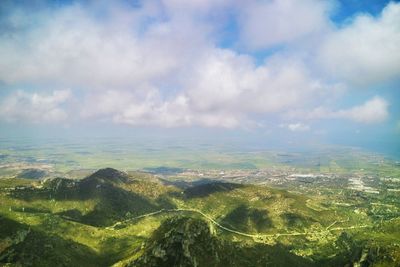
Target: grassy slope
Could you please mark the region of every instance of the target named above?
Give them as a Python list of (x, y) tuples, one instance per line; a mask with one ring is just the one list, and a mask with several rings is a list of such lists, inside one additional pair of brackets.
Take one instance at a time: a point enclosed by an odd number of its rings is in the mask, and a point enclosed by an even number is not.
[[(325, 198), (315, 196), (309, 197), (280, 190), (257, 186), (241, 186), (221, 184), (203, 185), (197, 189), (182, 191), (172, 186), (164, 186), (149, 176), (144, 177), (140, 174), (135, 174), (126, 180), (101, 181), (102, 177), (87, 180), (68, 189), (69, 184), (59, 187), (50, 184), (41, 189), (32, 189), (19, 191), (30, 197), (16, 197), (15, 193), (4, 189), (17, 185), (29, 185), (31, 181), (20, 179), (0, 180), (0, 215), (8, 219), (8, 224), (24, 225), (31, 228), (41, 242), (23, 242), (27, 248), (20, 251), (36, 251), (36, 246), (48, 244), (57, 250), (56, 255), (73, 245), (82, 246), (82, 250), (88, 249), (90, 257), (83, 259), (93, 263), (100, 262), (107, 265), (125, 259), (130, 259), (144, 244), (163, 220), (177, 214), (163, 214), (129, 222), (119, 229), (113, 230), (103, 227), (117, 221), (163, 208), (177, 207), (182, 208), (196, 208), (206, 213), (224, 225), (246, 232), (275, 234), (284, 232), (309, 230), (318, 231), (324, 229), (334, 221), (343, 221), (338, 226), (352, 225), (361, 222), (369, 223), (367, 216), (354, 213), (350, 208), (324, 206)], [(340, 236), (339, 232), (326, 234), (322, 236), (292, 237), (281, 237), (270, 243), (274, 244), (281, 243), (286, 249), (321, 261), (345, 244), (337, 243)], [(226, 245), (223, 249), (228, 250), (239, 245), (241, 249), (234, 252), (245, 258), (250, 255), (256, 256), (260, 247), (255, 245), (253, 240), (240, 237), (218, 230), (217, 235)], [(372, 233), (378, 241), (372, 245), (384, 247), (389, 247), (396, 242), (396, 238), (388, 238), (393, 233), (399, 233), (396, 229), (390, 228), (392, 224), (387, 224), (382, 232), (378, 229)], [(107, 219), (106, 223), (98, 224), (82, 219), (89, 214), (102, 212), (99, 220)], [(367, 240), (371, 237), (364, 230), (355, 232), (350, 239)], [(65, 211), (78, 210), (77, 218), (68, 218)], [(14, 235), (11, 230), (3, 233), (2, 240)], [(350, 258), (355, 255), (346, 255), (339, 251), (338, 259)], [(65, 254), (80, 260), (80, 254)], [(1, 221), (0, 229), (5, 229), (5, 222)], [(96, 188), (100, 183), (105, 190)], [(19, 258), (6, 258), (15, 262)], [(390, 250), (392, 257), (397, 257), (394, 252)], [(76, 253), (72, 249), (69, 253)]]

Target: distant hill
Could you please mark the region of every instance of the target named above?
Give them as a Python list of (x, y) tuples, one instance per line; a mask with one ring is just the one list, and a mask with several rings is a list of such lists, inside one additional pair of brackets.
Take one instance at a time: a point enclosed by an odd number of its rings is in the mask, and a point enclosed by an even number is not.
[(128, 174), (112, 168), (105, 168), (97, 171), (85, 178), (81, 180), (81, 184), (87, 184), (87, 186), (97, 185), (102, 184), (109, 183), (114, 184), (125, 183), (129, 183), (130, 179), (130, 178)]
[(231, 183), (219, 182), (213, 182), (211, 183), (206, 183), (190, 187), (184, 190), (184, 194), (186, 198), (198, 198), (205, 197), (218, 192), (228, 192), (237, 188), (240, 188), (244, 186), (240, 184)]
[(25, 169), (18, 173), (17, 178), (30, 179), (41, 179), (47, 176), (48, 174), (48, 172), (44, 170), (38, 169)]
[(184, 171), (184, 169), (180, 168), (169, 167), (161, 166), (162, 167), (149, 168), (145, 168), (144, 171), (146, 171), (150, 173), (166, 175), (173, 175), (178, 174)]
[(136, 179), (127, 174), (111, 168), (98, 170), (98, 171), (80, 180), (74, 180), (63, 178), (50, 179), (45, 181), (42, 189), (28, 188), (13, 192), (14, 197), (21, 198), (26, 200), (39, 199), (54, 199), (58, 201), (77, 200), (85, 201), (94, 199), (97, 203), (94, 209), (84, 214), (79, 209), (71, 209), (58, 213), (66, 218), (96, 226), (106, 226), (127, 218), (127, 216), (136, 216), (165, 208), (172, 208), (173, 204), (161, 199), (151, 199), (152, 192), (142, 192), (144, 187), (148, 191), (156, 190), (163, 185)]

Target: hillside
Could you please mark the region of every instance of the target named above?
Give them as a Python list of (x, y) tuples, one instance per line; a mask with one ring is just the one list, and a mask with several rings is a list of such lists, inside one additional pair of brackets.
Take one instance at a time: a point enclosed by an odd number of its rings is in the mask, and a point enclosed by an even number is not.
[(108, 226), (129, 216), (136, 216), (158, 210), (162, 208), (172, 208), (172, 204), (167, 203), (157, 198), (156, 192), (143, 192), (146, 187), (151, 191), (156, 190), (160, 185), (154, 182), (150, 182), (143, 180), (139, 180), (122, 172), (110, 168), (106, 168), (98, 171), (78, 181), (62, 178), (57, 178), (44, 181), (39, 188), (29, 187), (11, 192), (13, 197), (25, 200), (54, 200), (62, 202), (75, 201), (94, 203), (94, 207), (90, 210), (83, 210), (78, 207), (71, 209), (67, 209), (57, 213), (65, 218), (95, 226)]
[(16, 263), (16, 266), (99, 266), (103, 265), (99, 259), (96, 252), (92, 249), (88, 247), (73, 241), (64, 239), (57, 235), (50, 235), (27, 225), (22, 224), (4, 217), (0, 216), (0, 263)]
[[(18, 178), (0, 180), (0, 199), (2, 204), (0, 208), (0, 263), (19, 263), (25, 266), (53, 266), (54, 262), (61, 266), (172, 266), (274, 266), (342, 266), (356, 264), (367, 266), (377, 263), (393, 266), (400, 258), (395, 237), (400, 235), (398, 228), (378, 225), (365, 213), (355, 213), (352, 207), (332, 206), (328, 196), (306, 195), (263, 186), (247, 185), (208, 180), (200, 183), (187, 184), (182, 187), (158, 179), (150, 174), (136, 172), (127, 174), (107, 167), (78, 180), (62, 178), (47, 179), (40, 182)], [(368, 230), (375, 237), (373, 242), (369, 239)], [(390, 225), (396, 224), (400, 226), (400, 221), (393, 220)]]
[(141, 256), (125, 265), (128, 267), (138, 266), (155, 267), (182, 266), (180, 267), (201, 266), (220, 267), (227, 266), (310, 266), (311, 262), (292, 254), (285, 248), (281, 246), (245, 246), (225, 241), (219, 238), (213, 233), (208, 224), (204, 220), (187, 217), (176, 217), (167, 220), (157, 229), (147, 242), (143, 250), (139, 252)]

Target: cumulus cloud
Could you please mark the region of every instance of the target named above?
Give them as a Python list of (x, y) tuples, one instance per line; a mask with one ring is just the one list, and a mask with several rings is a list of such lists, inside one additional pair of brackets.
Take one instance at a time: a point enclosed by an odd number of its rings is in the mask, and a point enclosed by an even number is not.
[(2, 100), (0, 104), (0, 118), (7, 121), (19, 121), (31, 123), (52, 122), (57, 122), (64, 121), (67, 117), (67, 112), (62, 108), (62, 104), (66, 102), (70, 98), (71, 94), (69, 90), (56, 90), (49, 94), (27, 93), (22, 91), (18, 91)]
[(230, 50), (218, 49), (211, 49), (201, 60), (194, 65), (187, 68), (185, 77), (180, 84), (184, 89), (173, 95), (164, 98), (161, 92), (155, 87), (136, 92), (131, 91), (116, 90), (103, 93), (96, 92), (85, 105), (83, 115), (87, 117), (107, 116), (116, 122), (137, 125), (149, 124), (166, 126), (168, 127), (197, 125), (209, 127), (222, 127), (229, 128), (253, 124), (252, 115), (259, 114), (273, 114), (286, 111), (287, 109), (298, 108), (317, 99), (331, 92), (331, 87), (310, 77), (304, 66), (296, 62), (282, 62), (278, 60), (257, 66), (249, 56), (234, 53)]
[(315, 96), (318, 96), (323, 90), (329, 91), (328, 86), (321, 83), (309, 75), (305, 66), (296, 61), (284, 60), (269, 61), (262, 65), (256, 66), (251, 57), (235, 53), (229, 50), (220, 50), (213, 50), (196, 65), (189, 79), (185, 81), (184, 85), (187, 89), (187, 94), (194, 109), (199, 110), (227, 110), (233, 113), (236, 111), (254, 113), (268, 113), (279, 112), (285, 109), (295, 107), (306, 103)]
[(387, 101), (380, 97), (376, 96), (361, 105), (352, 107), (347, 109), (332, 110), (325, 107), (318, 107), (310, 111), (295, 111), (290, 113), (288, 117), (300, 117), (311, 120), (320, 119), (346, 119), (354, 121), (360, 123), (371, 124), (376, 123), (380, 123), (384, 121), (388, 118), (389, 114), (388, 109), (389, 105)]
[[(0, 35), (0, 80), (10, 84), (24, 82), (42, 84), (49, 83), (66, 86), (83, 87), (87, 89), (94, 89), (112, 87), (134, 87), (151, 82), (156, 82), (172, 76), (176, 70), (186, 64), (186, 59), (195, 57), (195, 48), (201, 48), (206, 30), (203, 31), (201, 25), (197, 26), (198, 30), (195, 34), (192, 30), (194, 26), (187, 22), (181, 26), (179, 21), (173, 19), (166, 21), (157, 20), (155, 16), (162, 16), (156, 12), (145, 9), (124, 10), (118, 9), (109, 14), (109, 18), (100, 21), (86, 9), (80, 5), (74, 5), (52, 13), (44, 13), (41, 18), (40, 27), (29, 29), (27, 35), (25, 27), (10, 34)], [(21, 19), (22, 23), (30, 24), (30, 16), (25, 20)], [(153, 18), (155, 22), (145, 22)]]
[(260, 49), (278, 45), (287, 44), (302, 38), (308, 37), (324, 30), (329, 27), (329, 22), (327, 14), (331, 6), (329, 1), (307, 0), (274, 0), (270, 1), (250, 1), (242, 7), (242, 11), (239, 18), (240, 26), (241, 42), (250, 49)]
[(339, 117), (347, 118), (353, 120), (357, 122), (366, 123), (377, 123), (382, 122), (386, 120), (388, 116), (388, 103), (383, 99), (379, 97), (375, 97), (365, 102), (363, 105), (354, 107), (350, 109), (345, 110), (341, 110), (334, 112), (333, 117)]
[(136, 126), (139, 125), (145, 125), (169, 127), (177, 127), (197, 125), (197, 126), (229, 128), (238, 127), (240, 122), (240, 115), (235, 116), (228, 112), (224, 111), (205, 111), (199, 112), (191, 108), (189, 104), (189, 100), (186, 96), (180, 95), (168, 100), (163, 100), (157, 90), (149, 90), (144, 94), (137, 94), (131, 92), (117, 91), (108, 91), (103, 94), (98, 94), (86, 102), (86, 109), (83, 110), (82, 115), (88, 118), (108, 118), (117, 123), (127, 124)]
[[(343, 110), (335, 109), (338, 88), (348, 81), (365, 79), (382, 80), (399, 76), (397, 44), (398, 31), (397, 22), (398, 4), (390, 4), (378, 19), (361, 15), (348, 25), (332, 31), (328, 14), (330, 7), (328, 1), (307, 0), (257, 1), (201, 1), (162, 0), (141, 2), (137, 7), (128, 7), (121, 3), (110, 6), (77, 3), (50, 10), (45, 9), (33, 14), (23, 9), (3, 18), (2, 25), (11, 30), (0, 35), (0, 81), (7, 86), (32, 85), (36, 88), (53, 86), (73, 89), (52, 94), (19, 92), (13, 93), (1, 101), (2, 118), (7, 120), (48, 121), (67, 120), (68, 102), (73, 91), (78, 95), (74, 107), (82, 120), (96, 120), (133, 125), (153, 125), (165, 127), (196, 126), (233, 128), (260, 124), (255, 120), (266, 117), (280, 118), (288, 114), (300, 113), (294, 120), (342, 118), (364, 123), (382, 122), (388, 115), (388, 106), (385, 100), (376, 98), (360, 106)], [(235, 42), (255, 50), (281, 46), (278, 52), (264, 58), (257, 57), (253, 52), (239, 52), (235, 44), (222, 47), (220, 38), (230, 19), (239, 25)], [(299, 42), (305, 42), (314, 35), (324, 40), (317, 54), (318, 63), (337, 77), (333, 79), (320, 75), (302, 55), (310, 51), (289, 48)], [(293, 131), (306, 131), (307, 124), (296, 122), (284, 126)], [(383, 40), (384, 51), (371, 51), (379, 40)], [(360, 51), (373, 55), (365, 59)], [(26, 106), (26, 110), (20, 110), (21, 105)]]
[(380, 16), (375, 18), (368, 14), (363, 14), (356, 16), (352, 22), (327, 35), (320, 49), (318, 56), (318, 60), (328, 73), (355, 84), (366, 85), (373, 83), (383, 82), (399, 77), (400, 73), (400, 3), (390, 2), (383, 10)]

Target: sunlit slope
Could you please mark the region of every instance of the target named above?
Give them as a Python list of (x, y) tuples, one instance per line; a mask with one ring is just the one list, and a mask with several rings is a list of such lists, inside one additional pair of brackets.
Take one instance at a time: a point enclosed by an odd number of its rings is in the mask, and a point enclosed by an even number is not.
[(57, 235), (51, 235), (40, 230), (40, 227), (34, 227), (19, 223), (10, 219), (0, 216), (0, 262), (9, 262), (18, 263), (18, 266), (97, 266), (101, 265), (101, 261), (94, 250), (84, 245), (74, 241), (63, 238)]
[[(139, 179), (134, 177), (110, 168), (100, 170), (85, 178), (79, 181), (62, 178), (57, 178), (45, 181), (38, 187), (33, 188), (29, 187), (11, 192), (11, 196), (16, 199), (20, 199), (31, 203), (40, 202), (43, 204), (50, 201), (57, 202), (61, 209), (56, 213), (68, 219), (96, 226), (104, 226), (111, 225), (122, 219), (158, 210), (162, 208), (170, 208), (174, 206), (161, 197), (162, 193), (168, 191), (168, 187), (163, 186), (158, 182)], [(72, 201), (75, 205), (69, 205)]]
[(271, 233), (293, 231), (301, 231), (311, 227), (324, 229), (334, 222), (339, 221), (343, 224), (351, 221), (355, 215), (345, 211), (333, 210), (324, 207), (324, 201), (318, 197), (306, 196), (263, 186), (244, 185), (223, 183), (211, 183), (193, 187), (185, 190), (180, 199), (184, 206), (197, 208), (210, 215), (222, 224), (237, 230), (254, 233)]
[[(268, 262), (273, 266), (282, 266), (282, 260), (294, 261), (299, 264), (291, 266), (341, 266), (357, 263), (369, 266), (373, 263), (386, 263), (393, 267), (400, 257), (397, 252), (400, 223), (398, 219), (380, 223), (372, 219), (364, 212), (359, 212), (355, 207), (336, 205), (332, 196), (299, 194), (263, 186), (246, 185), (211, 181), (183, 189), (149, 175), (141, 173), (126, 173), (108, 168), (98, 171), (80, 180), (57, 178), (41, 182), (17, 178), (0, 180), (0, 226), (1, 230), (0, 263), (19, 263), (25, 266), (52, 266), (52, 260), (65, 266), (108, 266), (114, 264), (118, 266), (170, 266), (171, 260), (187, 267), (195, 262), (200, 266), (264, 266)], [(26, 230), (22, 240), (16, 232)], [(89, 256), (81, 258), (81, 250)], [(350, 193), (348, 202), (354, 200)], [(339, 201), (346, 201), (344, 194)], [(66, 260), (70, 257), (75, 257), (70, 261)]]
[(196, 266), (267, 266), (310, 266), (312, 262), (290, 253), (285, 247), (278, 245), (271, 246), (265, 245), (259, 245), (253, 246), (237, 244), (225, 241), (217, 236), (212, 230), (207, 222), (203, 220), (194, 218), (177, 216), (167, 220), (155, 231), (147, 242), (143, 250), (138, 252), (133, 258), (119, 264), (121, 266), (156, 266), (160, 267), (179, 266), (185, 267)]

